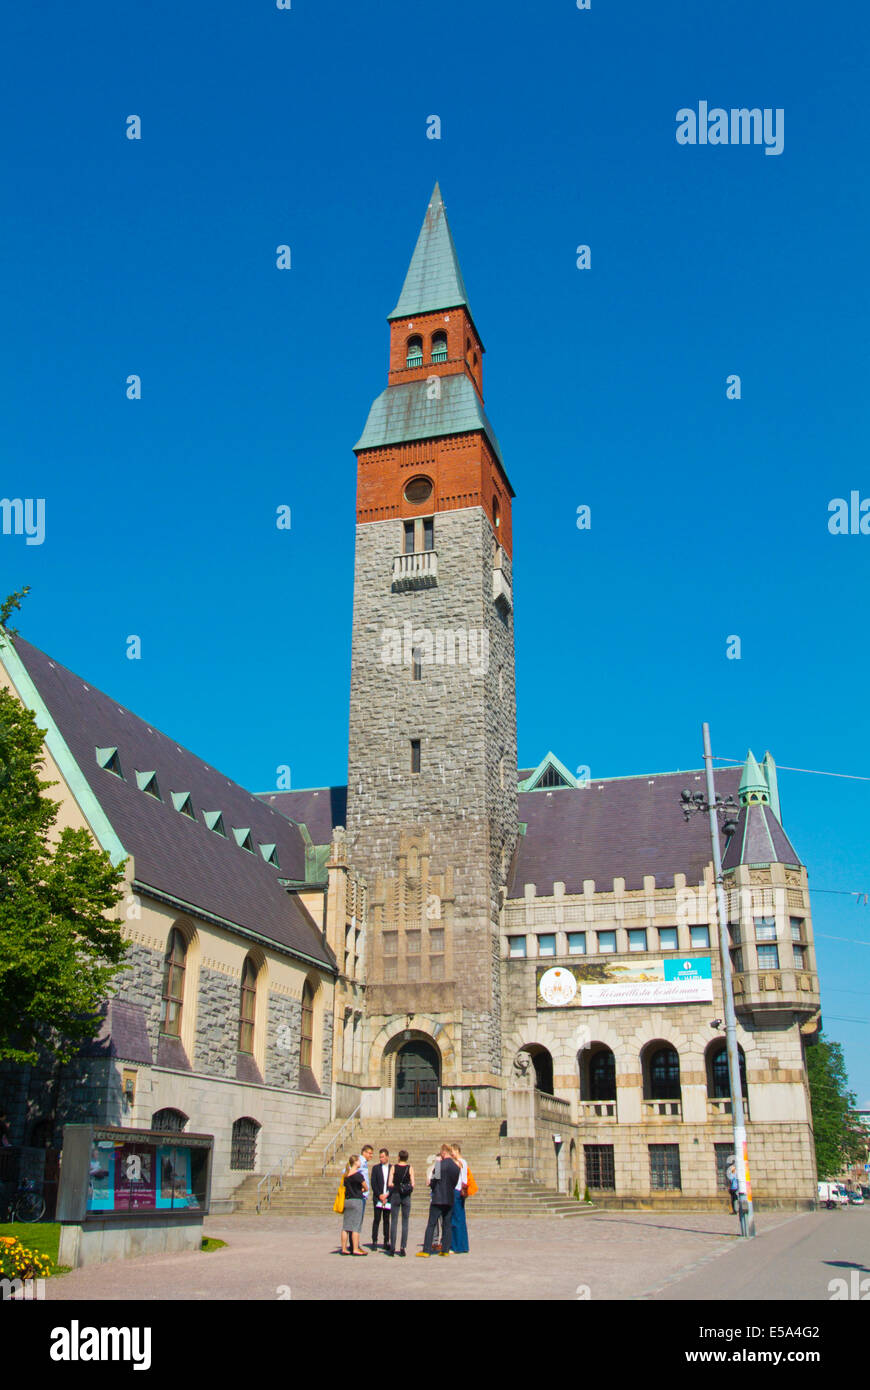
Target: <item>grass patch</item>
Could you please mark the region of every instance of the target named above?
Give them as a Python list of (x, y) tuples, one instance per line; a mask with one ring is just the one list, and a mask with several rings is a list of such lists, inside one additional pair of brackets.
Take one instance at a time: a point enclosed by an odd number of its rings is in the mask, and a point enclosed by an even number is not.
[(204, 1252), (210, 1252), (226, 1246), (226, 1242), (217, 1238), (203, 1237), (201, 1244), (201, 1250)]
[(12, 1236), (27, 1248), (47, 1256), (52, 1261), (51, 1275), (62, 1274), (68, 1272), (69, 1267), (58, 1265), (57, 1260), (59, 1247), (60, 1223), (40, 1222), (34, 1223), (0, 1223), (0, 1236)]

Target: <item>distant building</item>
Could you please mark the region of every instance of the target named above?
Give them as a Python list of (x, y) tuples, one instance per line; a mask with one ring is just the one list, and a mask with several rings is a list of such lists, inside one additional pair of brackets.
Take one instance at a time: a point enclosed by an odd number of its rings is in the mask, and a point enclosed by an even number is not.
[[(437, 185), (390, 326), (389, 384), (373, 405), (359, 444), (348, 786), (252, 795), (22, 640), (2, 653), (6, 680), (47, 729), (46, 757), (67, 824), (83, 825), (127, 867), (130, 968), (89, 1054), (63, 1073), (6, 1069), (0, 1081), (19, 1144), (74, 1117), (183, 1126), (216, 1134), (215, 1195), (227, 1201), (241, 1179), (321, 1141), (330, 1121), (356, 1113), (382, 1125), (457, 1111), (501, 1120), (505, 1146), (522, 1145), (536, 1176), (551, 1172), (554, 1133), (562, 1137), (560, 1183), (614, 1202), (720, 1204), (732, 1145), (716, 901), (706, 817), (683, 820), (680, 793), (705, 790), (699, 770), (593, 780), (548, 753), (534, 769), (517, 770), (511, 506), (514, 496), (500, 447), (483, 405), (482, 346)], [(804, 1051), (818, 1028), (819, 998), (806, 872), (783, 827), (773, 759), (718, 772), (718, 791), (738, 798), (741, 810), (722, 850), (754, 1197), (764, 1205), (813, 1202), (816, 1180)]]

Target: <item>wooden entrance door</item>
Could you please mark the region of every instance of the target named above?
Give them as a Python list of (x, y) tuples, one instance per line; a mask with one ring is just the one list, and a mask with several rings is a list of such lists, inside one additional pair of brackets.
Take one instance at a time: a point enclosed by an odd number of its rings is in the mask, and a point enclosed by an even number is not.
[(396, 1066), (395, 1117), (437, 1117), (440, 1073), (440, 1060), (435, 1047), (421, 1040), (415, 1040), (406, 1044), (399, 1053)]

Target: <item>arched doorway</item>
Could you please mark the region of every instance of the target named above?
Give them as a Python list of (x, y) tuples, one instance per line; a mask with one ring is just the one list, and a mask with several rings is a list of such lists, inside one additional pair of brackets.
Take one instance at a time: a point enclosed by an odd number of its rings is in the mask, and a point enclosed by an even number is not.
[(521, 1050), (531, 1056), (535, 1077), (535, 1088), (542, 1093), (553, 1096), (554, 1092), (554, 1083), (553, 1060), (549, 1051), (540, 1044), (528, 1044)]
[(403, 1044), (397, 1056), (396, 1062), (394, 1115), (398, 1117), (437, 1117), (439, 1112), (440, 1058), (437, 1049), (431, 1044), (419, 1038)]

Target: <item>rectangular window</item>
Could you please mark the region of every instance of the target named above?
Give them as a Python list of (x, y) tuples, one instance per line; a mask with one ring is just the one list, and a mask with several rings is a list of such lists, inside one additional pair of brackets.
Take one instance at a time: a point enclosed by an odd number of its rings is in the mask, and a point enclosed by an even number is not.
[(775, 941), (777, 933), (775, 917), (760, 917), (754, 918), (755, 933), (756, 941)]
[(419, 954), (421, 949), (421, 933), (418, 931), (408, 931), (406, 934), (406, 949), (408, 954)]
[(388, 959), (385, 959), (383, 969), (383, 977), (386, 982), (392, 982), (396, 981), (398, 976), (397, 960), (394, 956)]
[(412, 652), (412, 681), (417, 682), (422, 681), (422, 650), (416, 646)]
[(404, 554), (412, 554), (415, 549), (415, 527), (413, 521), (406, 521), (404, 524)]
[(616, 950), (616, 935), (615, 931), (600, 931), (598, 934), (598, 953), (614, 953)]
[(778, 947), (775, 945), (759, 945), (757, 949), (758, 965), (759, 969), (779, 969), (779, 964)]
[(678, 949), (677, 929), (675, 928), (665, 928), (659, 929), (659, 946), (661, 950), (674, 950)]
[(681, 1190), (681, 1181), (679, 1144), (649, 1144), (651, 1190)]
[(802, 945), (795, 944), (792, 946), (794, 965), (799, 969), (807, 969), (807, 948)]
[(614, 1145), (584, 1145), (586, 1185), (591, 1189), (615, 1190)]
[(440, 980), (444, 978), (444, 959), (442, 955), (430, 956), (429, 973), (430, 980)]
[(797, 942), (803, 942), (804, 919), (795, 917), (789, 917), (791, 937), (792, 941)]
[(419, 774), (421, 770), (421, 739), (411, 740), (411, 774)]
[(690, 926), (690, 940), (692, 948), (709, 948), (710, 942), (709, 927), (705, 925)]
[(740, 926), (738, 922), (728, 923), (728, 928), (732, 945), (739, 945), (741, 940)]
[(434, 518), (425, 518), (423, 521), (423, 547), (424, 551), (432, 551), (434, 548)]
[(420, 961), (419, 957), (409, 957), (406, 962), (406, 976), (409, 981), (413, 980), (415, 981), (420, 979)]
[(568, 934), (568, 953), (581, 955), (586, 953), (586, 937), (584, 932), (573, 932)]
[(742, 948), (736, 948), (731, 951), (732, 963), (732, 968), (735, 973), (742, 973), (743, 969), (743, 955)]
[(647, 934), (645, 929), (631, 929), (628, 934), (629, 942), (629, 951), (636, 952), (644, 952), (647, 948)]
[(429, 949), (430, 953), (436, 954), (444, 951), (444, 929), (432, 929), (429, 932)]
[(540, 935), (538, 938), (538, 956), (555, 956), (556, 952), (556, 942), (555, 935)]
[(514, 936), (509, 939), (509, 954), (511, 958), (526, 958), (526, 940), (525, 936)]
[(383, 938), (383, 947), (384, 955), (396, 955), (398, 950), (398, 936), (397, 932), (385, 932)]
[(730, 1190), (727, 1172), (729, 1160), (733, 1161), (734, 1155), (734, 1148), (733, 1143), (720, 1143), (714, 1145), (716, 1169), (716, 1183), (717, 1189), (726, 1191)]

